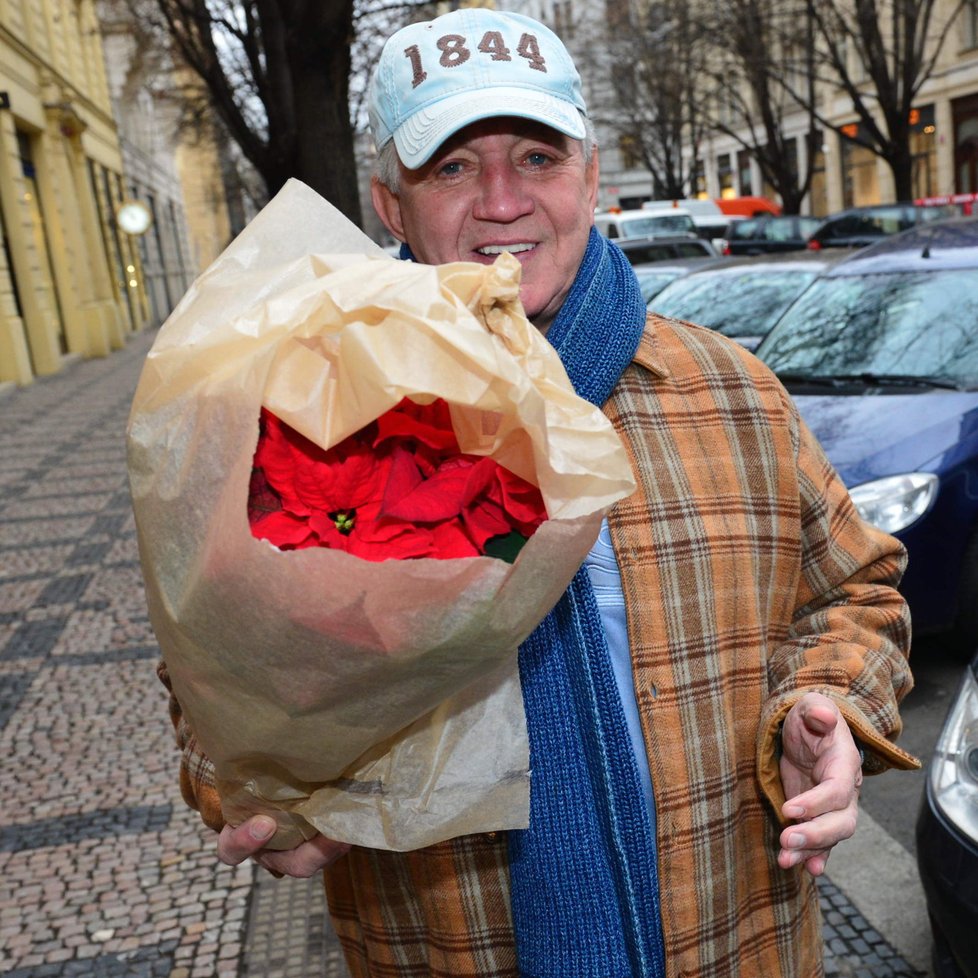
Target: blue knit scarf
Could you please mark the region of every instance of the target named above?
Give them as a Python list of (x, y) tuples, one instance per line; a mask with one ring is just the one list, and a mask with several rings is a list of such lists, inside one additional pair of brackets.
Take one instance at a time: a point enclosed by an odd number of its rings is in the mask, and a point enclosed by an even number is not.
[[(581, 569), (555, 608), (519, 649), (519, 667), (528, 727), (531, 767), (530, 828), (509, 833), (511, 896), (520, 975), (529, 978), (659, 978), (664, 974), (655, 843), (597, 606), (586, 569)], [(546, 336), (558, 352), (577, 393), (598, 407), (606, 401), (638, 347), (647, 311), (632, 269), (622, 252), (592, 229), (584, 259), (570, 293)]]
[[(529, 736), (531, 771), (530, 828), (509, 833), (511, 898), (520, 975), (524, 978), (661, 978), (664, 974), (655, 843), (598, 610), (587, 569), (581, 568), (560, 601), (519, 649), (519, 667)], [(636, 351), (647, 313), (636, 278), (623, 252), (592, 229), (585, 254), (573, 286), (546, 336), (558, 353), (577, 394), (599, 407), (605, 402)], [(401, 258), (414, 259), (407, 246), (401, 247)]]

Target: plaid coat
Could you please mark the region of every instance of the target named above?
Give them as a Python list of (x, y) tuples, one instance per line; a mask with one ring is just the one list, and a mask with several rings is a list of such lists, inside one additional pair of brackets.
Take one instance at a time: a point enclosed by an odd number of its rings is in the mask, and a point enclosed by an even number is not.
[[(801, 870), (782, 871), (776, 864), (782, 795), (777, 764), (780, 723), (802, 693), (817, 690), (833, 698), (866, 750), (866, 772), (918, 764), (892, 742), (902, 728), (896, 705), (913, 685), (907, 665), (910, 618), (896, 589), (906, 558), (900, 543), (860, 521), (845, 490), (781, 386), (759, 361), (714, 331), (652, 316), (641, 343), (605, 410), (626, 444), (640, 488), (608, 516), (626, 601), (636, 692), (655, 795), (662, 922), (667, 978), (816, 978), (822, 974), (822, 941), (815, 882)], [(355, 848), (325, 872), (332, 919), (355, 978), (516, 976), (504, 834), (458, 838), (417, 852), (396, 853)], [(180, 775), (186, 799), (216, 828), (222, 820), (209, 768), (172, 703), (184, 757)]]

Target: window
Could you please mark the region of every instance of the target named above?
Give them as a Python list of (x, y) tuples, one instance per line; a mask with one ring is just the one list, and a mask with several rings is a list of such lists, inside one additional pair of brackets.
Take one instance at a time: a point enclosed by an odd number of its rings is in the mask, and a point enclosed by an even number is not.
[(962, 10), (962, 44), (965, 49), (969, 49), (978, 48), (978, 0), (968, 0)]
[(880, 201), (878, 182), (877, 157), (864, 145), (844, 136), (840, 136), (839, 143), (841, 152), (843, 183), (843, 203), (845, 207), (872, 205)]
[(751, 174), (751, 158), (750, 153), (743, 149), (738, 151), (737, 156), (738, 184), (740, 196), (749, 196), (753, 194)]
[(572, 5), (571, 0), (555, 0), (553, 8), (554, 26), (554, 32), (565, 41), (573, 37), (573, 22)]
[(639, 168), (643, 166), (639, 144), (635, 137), (630, 135), (622, 135), (619, 139), (619, 145), (620, 161), (622, 169), (627, 170)]
[(723, 154), (717, 157), (717, 164), (718, 180), (720, 191), (721, 198), (729, 198), (736, 195), (733, 184), (733, 173), (730, 154)]
[(912, 157), (912, 185), (914, 198), (933, 196), (937, 193), (936, 178), (936, 131), (934, 105), (928, 105), (913, 109), (911, 119), (910, 146)]

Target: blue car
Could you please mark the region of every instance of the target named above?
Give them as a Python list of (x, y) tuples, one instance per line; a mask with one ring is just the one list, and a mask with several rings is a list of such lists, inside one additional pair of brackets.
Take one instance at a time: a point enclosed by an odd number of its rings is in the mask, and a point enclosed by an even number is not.
[(914, 634), (941, 633), (968, 653), (978, 647), (978, 218), (923, 225), (886, 239), (847, 258), (824, 273), (784, 315), (755, 352), (782, 380), (850, 491), (854, 503), (865, 518), (901, 539), (909, 551), (909, 565), (901, 587), (912, 611)]
[[(780, 377), (842, 477), (861, 515), (901, 539), (908, 549), (909, 566), (901, 586), (911, 608), (914, 633), (937, 632), (970, 656), (978, 647), (978, 218), (920, 226), (862, 250), (829, 270), (804, 293), (768, 335), (756, 352)], [(933, 934), (933, 970), (937, 978), (978, 978), (978, 656), (969, 667), (932, 761), (917, 824), (917, 860)]]

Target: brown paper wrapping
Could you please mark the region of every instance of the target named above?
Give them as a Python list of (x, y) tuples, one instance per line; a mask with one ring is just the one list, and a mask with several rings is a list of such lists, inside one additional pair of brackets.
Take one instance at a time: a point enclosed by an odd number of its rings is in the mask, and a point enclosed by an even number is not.
[[(573, 393), (557, 355), (526, 319), (518, 300), (519, 264), (507, 255), (490, 267), (466, 263), (430, 267), (388, 258), (311, 189), (292, 180), (196, 283), (160, 331), (145, 365), (133, 403), (128, 432), (130, 479), (150, 616), (183, 711), (216, 769), (225, 815), (233, 824), (258, 811), (278, 819), (275, 846), (288, 847), (318, 831), (336, 840), (399, 851), (464, 834), (526, 826), (528, 819), (528, 747), (515, 655), (517, 647), (556, 602), (593, 544), (606, 509), (635, 489), (622, 444), (602, 414)], [(251, 535), (245, 510), (261, 405), (327, 449), (408, 396), (448, 400), (462, 451), (489, 455), (541, 488), (549, 516), (512, 565), (490, 558), (369, 562), (328, 548), (283, 552)]]

